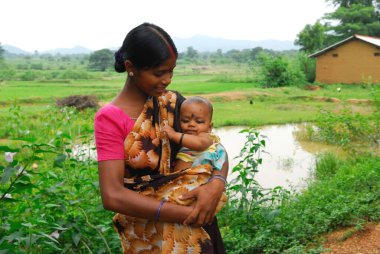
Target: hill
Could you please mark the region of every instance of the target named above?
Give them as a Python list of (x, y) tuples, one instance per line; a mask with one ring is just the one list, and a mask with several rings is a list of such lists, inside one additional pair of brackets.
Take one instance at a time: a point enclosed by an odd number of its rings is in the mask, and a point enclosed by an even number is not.
[(286, 50), (298, 49), (292, 41), (268, 40), (253, 41), (247, 40), (234, 40), (210, 37), (201, 35), (197, 35), (189, 38), (173, 38), (179, 52), (183, 52), (187, 50), (187, 48), (191, 46), (195, 49), (201, 52), (209, 51), (214, 52), (220, 49), (224, 52), (234, 49), (240, 50), (245, 49), (249, 49), (257, 47), (279, 51)]
[[(249, 40), (232, 40), (228, 39), (216, 38), (201, 35), (197, 35), (189, 38), (173, 38), (179, 52), (185, 52), (189, 46), (200, 52), (214, 52), (220, 49), (224, 52), (234, 49), (239, 50), (256, 48), (257, 47), (261, 47), (265, 49), (268, 49), (277, 51), (298, 49), (292, 41), (270, 40), (251, 41)], [(46, 51), (40, 51), (39, 54), (53, 54), (51, 55), (60, 54), (64, 55), (73, 54), (88, 54), (94, 51), (94, 50), (86, 48), (78, 45), (71, 48), (58, 48)], [(1, 46), (9, 53), (12, 54), (32, 54), (35, 52), (29, 52), (15, 46), (6, 44)], [(116, 50), (118, 48), (114, 46), (112, 47), (107, 47), (112, 50)]]

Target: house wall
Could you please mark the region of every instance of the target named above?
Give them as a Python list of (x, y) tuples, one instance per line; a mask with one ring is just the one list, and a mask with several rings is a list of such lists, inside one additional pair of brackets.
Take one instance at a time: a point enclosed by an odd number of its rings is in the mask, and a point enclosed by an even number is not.
[[(353, 40), (340, 45), (338, 45), (337, 48), (330, 50), (317, 57), (316, 66), (316, 81), (324, 84), (341, 83), (346, 83), (346, 84), (371, 82), (380, 84), (380, 48), (370, 44), (357, 40)], [(378, 56), (373, 55), (377, 52)]]

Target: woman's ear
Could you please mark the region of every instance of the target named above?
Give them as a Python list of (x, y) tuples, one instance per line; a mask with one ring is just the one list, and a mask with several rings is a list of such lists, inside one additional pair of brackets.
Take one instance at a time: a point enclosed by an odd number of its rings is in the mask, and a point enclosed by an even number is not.
[(135, 72), (135, 68), (132, 62), (128, 60), (126, 60), (125, 63), (125, 67), (127, 72), (129, 76), (133, 76), (136, 71)]

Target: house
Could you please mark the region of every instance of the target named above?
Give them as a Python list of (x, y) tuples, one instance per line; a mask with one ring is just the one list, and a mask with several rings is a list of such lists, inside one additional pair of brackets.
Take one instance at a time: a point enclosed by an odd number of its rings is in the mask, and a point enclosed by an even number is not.
[(309, 56), (310, 57), (316, 57), (316, 81), (325, 84), (341, 83), (348, 84), (373, 83), (380, 84), (380, 38), (373, 37), (356, 34), (350, 37)]

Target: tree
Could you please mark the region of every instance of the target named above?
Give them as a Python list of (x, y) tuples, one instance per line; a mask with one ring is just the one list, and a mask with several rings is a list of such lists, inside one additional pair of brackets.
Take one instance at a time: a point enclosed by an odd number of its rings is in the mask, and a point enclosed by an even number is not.
[(326, 29), (325, 25), (322, 25), (319, 20), (313, 25), (309, 25), (311, 24), (306, 25), (302, 31), (297, 35), (297, 39), (295, 41), (295, 45), (297, 45), (301, 46), (301, 50), (307, 53), (311, 53), (321, 49), (325, 47), (326, 36), (325, 35)]
[(301, 50), (306, 52), (311, 53), (349, 37), (355, 34), (359, 34), (380, 37), (380, 0), (326, 0), (338, 8), (334, 12), (325, 14), (321, 19), (313, 25), (306, 25), (302, 31), (297, 36), (295, 43), (296, 44), (301, 46)]
[(340, 5), (335, 12), (326, 14), (324, 19), (327, 21), (333, 21), (334, 25), (330, 26), (329, 31), (331, 31), (329, 38), (336, 42), (351, 36), (354, 34), (360, 34), (379, 37), (380, 35), (380, 15), (378, 7), (378, 4), (374, 3), (377, 1), (361, 0), (361, 1), (358, 0), (354, 1), (343, 1)]
[(0, 61), (1, 63), (4, 59), (4, 55), (5, 51), (2, 47), (0, 42)]
[(196, 50), (191, 46), (187, 47), (186, 55), (187, 57), (192, 59), (197, 57), (198, 55), (198, 51)]
[(108, 68), (112, 67), (112, 65), (114, 62), (114, 54), (111, 50), (107, 49), (100, 49), (102, 50), (95, 51), (90, 55), (89, 60), (89, 68), (92, 70), (104, 71)]

